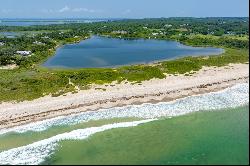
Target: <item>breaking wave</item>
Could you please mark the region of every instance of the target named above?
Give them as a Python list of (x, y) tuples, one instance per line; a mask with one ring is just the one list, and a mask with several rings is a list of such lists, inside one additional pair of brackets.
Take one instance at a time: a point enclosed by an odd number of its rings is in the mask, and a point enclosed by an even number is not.
[(29, 145), (11, 149), (0, 153), (0, 164), (7, 165), (36, 165), (42, 163), (47, 157), (53, 153), (57, 146), (59, 141), (66, 140), (82, 140), (87, 138), (93, 135), (93, 134), (116, 128), (121, 128), (137, 126), (137, 125), (149, 122), (156, 120), (157, 119), (148, 119), (150, 120), (145, 120), (130, 122), (116, 123), (112, 124), (104, 125), (100, 127), (94, 127), (83, 129), (74, 130), (70, 132), (61, 134), (30, 144)]
[(218, 92), (213, 92), (201, 95), (191, 96), (185, 98), (179, 99), (169, 102), (161, 102), (156, 104), (146, 103), (139, 105), (130, 105), (122, 107), (117, 107), (106, 109), (101, 109), (98, 111), (90, 111), (68, 116), (62, 116), (55, 118), (29, 124), (8, 129), (0, 130), (0, 135), (10, 132), (25, 133), (23, 132), (32, 131), (37, 132), (46, 130), (51, 127), (55, 126), (68, 125), (74, 125), (80, 123), (87, 122), (93, 120), (107, 119), (116, 118), (136, 118), (151, 119), (163, 117), (171, 117), (178, 116), (186, 114), (193, 112), (209, 110), (216, 110), (228, 108), (232, 108), (241, 106), (245, 105), (249, 103), (249, 86), (248, 82), (243, 84), (238, 84), (232, 87), (223, 90)]
[(93, 120), (117, 118), (126, 118), (133, 117), (146, 119), (138, 121), (115, 123), (101, 126), (99, 127), (92, 127), (84, 129), (78, 129), (70, 132), (59, 134), (49, 138), (23, 146), (0, 152), (0, 164), (12, 164), (10, 165), (21, 164), (32, 165), (41, 163), (55, 151), (58, 145), (58, 142), (65, 140), (82, 140), (87, 138), (96, 133), (116, 128), (120, 128), (131, 127), (157, 120), (158, 118), (165, 117), (172, 117), (187, 114), (191, 112), (217, 110), (228, 108), (232, 108), (247, 105), (249, 102), (249, 84), (239, 84), (221, 91), (209, 93), (201, 95), (191, 96), (173, 101), (169, 102), (163, 102), (156, 104), (147, 103), (140, 105), (130, 105), (122, 107), (117, 107), (106, 109), (102, 109), (98, 111), (90, 111), (68, 116), (63, 116), (29, 124), (9, 129), (1, 130), (0, 134), (5, 134), (11, 132), (23, 133), (29, 131), (35, 131), (33, 132), (43, 131), (53, 126), (68, 125), (72, 125)]

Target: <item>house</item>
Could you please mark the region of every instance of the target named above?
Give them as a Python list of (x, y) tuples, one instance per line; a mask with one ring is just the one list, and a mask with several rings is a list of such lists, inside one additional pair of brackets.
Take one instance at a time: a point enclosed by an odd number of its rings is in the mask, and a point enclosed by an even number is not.
[(127, 34), (129, 32), (122, 30), (118, 31), (114, 31), (111, 33), (118, 34)]
[(172, 27), (172, 25), (170, 24), (166, 24), (163, 26), (168, 27)]
[(153, 36), (156, 36), (160, 33), (152, 33)]
[(181, 24), (180, 27), (184, 27), (190, 25), (188, 24)]
[(45, 39), (49, 39), (49, 37), (47, 36), (45, 36), (41, 38)]
[(2, 46), (6, 43), (0, 42), (0, 46)]
[(31, 51), (18, 51), (15, 53), (25, 56), (27, 56), (31, 54)]
[(40, 42), (36, 41), (32, 43), (34, 44), (41, 45), (45, 45), (45, 43)]

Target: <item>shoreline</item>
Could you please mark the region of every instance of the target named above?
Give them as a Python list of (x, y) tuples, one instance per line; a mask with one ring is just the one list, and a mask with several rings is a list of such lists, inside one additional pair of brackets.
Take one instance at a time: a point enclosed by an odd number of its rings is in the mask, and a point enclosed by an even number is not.
[(239, 83), (249, 83), (249, 64), (230, 64), (229, 66), (217, 67), (204, 67), (198, 72), (191, 76), (178, 75), (178, 76), (169, 75), (164, 79), (154, 79), (137, 84), (134, 85), (124, 82), (120, 84), (92, 85), (91, 90), (84, 90), (74, 94), (69, 93), (65, 96), (54, 97), (48, 96), (31, 101), (26, 101), (18, 103), (4, 103), (0, 104), (0, 129), (13, 127), (47, 119), (89, 111), (95, 111), (104, 108), (118, 107), (128, 105), (138, 105), (144, 103), (154, 103), (171, 101), (189, 96), (214, 92), (227, 88)]

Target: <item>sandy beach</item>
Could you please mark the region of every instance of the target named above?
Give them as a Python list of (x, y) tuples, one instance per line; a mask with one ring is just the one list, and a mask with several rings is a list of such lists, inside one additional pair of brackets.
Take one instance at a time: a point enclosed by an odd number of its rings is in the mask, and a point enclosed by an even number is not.
[(83, 90), (73, 94), (69, 93), (65, 95), (57, 97), (46, 96), (32, 101), (26, 101), (18, 103), (12, 102), (4, 103), (0, 104), (0, 128), (7, 128), (29, 123), (34, 121), (38, 121), (59, 116), (72, 114), (91, 110), (95, 111), (101, 108), (108, 108), (133, 104), (150, 103), (154, 103), (162, 101), (170, 101), (188, 96), (218, 91), (232, 86), (238, 83), (249, 83), (249, 64), (231, 64), (223, 67), (204, 67), (198, 72), (190, 76), (178, 75), (179, 76), (169, 75), (164, 79), (154, 79), (137, 84), (133, 84), (126, 82), (119, 84), (114, 83), (103, 85), (92, 85), (89, 90)]

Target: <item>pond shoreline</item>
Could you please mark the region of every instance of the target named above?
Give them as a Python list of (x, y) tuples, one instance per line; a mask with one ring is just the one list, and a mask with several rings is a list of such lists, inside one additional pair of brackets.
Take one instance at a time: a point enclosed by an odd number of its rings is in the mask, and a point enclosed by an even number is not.
[(127, 40), (119, 38), (113, 38), (105, 37), (97, 35), (91, 35), (91, 37), (80, 41), (75, 43), (68, 43), (56, 48), (54, 55), (45, 61), (42, 65), (42, 67), (50, 69), (56, 68), (63, 69), (96, 68), (115, 68), (124, 66), (137, 65), (148, 65), (162, 62), (163, 61), (168, 61), (186, 57), (195, 57), (216, 56), (225, 53), (225, 49), (216, 47), (201, 47), (186, 45), (177, 41), (171, 40), (145, 39), (144, 38), (138, 39), (133, 39)]
[(136, 105), (144, 103), (156, 103), (162, 101), (172, 101), (181, 98), (194, 95), (218, 91), (232, 86), (239, 83), (249, 83), (249, 64), (232, 64), (225, 67), (203, 67), (203, 69), (191, 76), (180, 75), (176, 76), (172, 75), (168, 76), (164, 79), (155, 79), (143, 82), (135, 85), (127, 84), (127, 83), (103, 85), (92, 85), (91, 89), (77, 92), (79, 93), (73, 94), (69, 93), (64, 96), (55, 97), (47, 96), (31, 101), (26, 101), (19, 103), (4, 103), (0, 104), (0, 128), (7, 128), (21, 125), (36, 121), (52, 118), (64, 115), (68, 115), (86, 111), (93, 111), (101, 109), (134, 104)]

